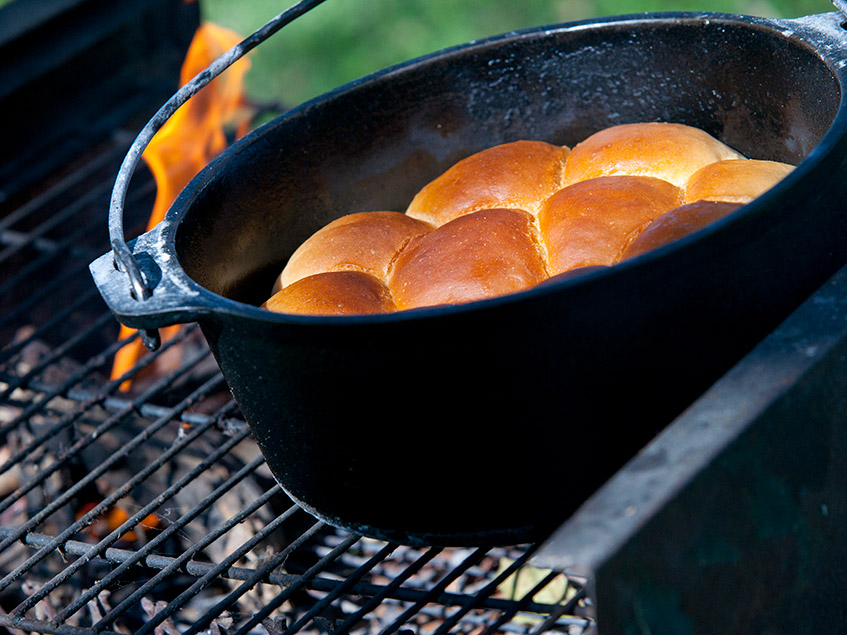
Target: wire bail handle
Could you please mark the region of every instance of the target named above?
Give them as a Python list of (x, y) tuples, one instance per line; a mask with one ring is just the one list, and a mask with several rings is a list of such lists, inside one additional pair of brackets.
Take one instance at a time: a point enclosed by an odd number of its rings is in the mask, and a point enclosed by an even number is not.
[[(326, 0), (301, 0), (272, 19), (218, 58), (178, 90), (156, 113), (141, 130), (130, 147), (117, 174), (111, 195), (108, 224), (115, 268), (128, 275), (131, 295), (137, 301), (144, 301), (151, 297), (153, 288), (146, 281), (134, 255), (126, 241), (123, 226), (124, 207), (129, 183), (145, 149), (158, 131), (183, 104), (243, 56), (283, 27), (320, 4)], [(140, 329), (141, 340), (149, 350), (154, 351), (162, 344), (158, 329)]]

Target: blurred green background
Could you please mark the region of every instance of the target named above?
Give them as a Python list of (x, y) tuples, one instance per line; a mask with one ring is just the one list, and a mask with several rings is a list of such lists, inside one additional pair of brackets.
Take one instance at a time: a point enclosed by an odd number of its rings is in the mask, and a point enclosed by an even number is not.
[[(430, 0), (328, 0), (256, 48), (251, 54), (252, 67), (246, 78), (248, 95), (258, 101), (276, 101), (293, 105), (381, 68), (453, 45), (516, 29), (604, 16), (653, 11), (713, 11), (772, 17), (796, 17), (835, 10), (829, 0)], [(245, 36), (291, 5), (294, 0), (199, 0), (203, 18), (232, 29)]]

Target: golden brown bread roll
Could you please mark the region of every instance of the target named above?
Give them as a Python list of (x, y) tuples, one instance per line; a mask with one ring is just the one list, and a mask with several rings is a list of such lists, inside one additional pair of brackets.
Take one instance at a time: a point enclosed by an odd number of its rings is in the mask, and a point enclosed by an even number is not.
[(484, 150), (460, 161), (420, 190), (408, 206), (406, 213), (410, 216), (439, 226), (462, 215), (483, 209), (498, 208), (521, 209), (535, 214), (545, 199), (561, 187), (565, 162), (570, 149), (539, 141), (515, 141)]
[(541, 238), (546, 246), (549, 271), (554, 275), (579, 267), (614, 264), (618, 261), (625, 246), (652, 221), (680, 204), (682, 196), (681, 190), (668, 182), (657, 178), (641, 176), (606, 176), (576, 183), (562, 189), (548, 199), (538, 216)]
[(732, 203), (712, 201), (696, 201), (679, 207), (668, 212), (657, 219), (644, 229), (623, 251), (620, 260), (624, 260), (632, 258), (684, 237), (716, 221), (741, 207), (741, 203)]
[(413, 240), (397, 259), (388, 284), (399, 310), (441, 304), (454, 304), (498, 296), (528, 288), (540, 282), (548, 276), (540, 252), (532, 215), (522, 210), (502, 209), (488, 209), (461, 216)]
[(262, 307), (272, 311), (297, 314), (328, 315), (345, 315), (395, 312), (395, 306), (389, 291), (382, 281), (369, 274), (356, 271), (338, 271), (317, 274), (302, 278), (274, 294)]
[(390, 265), (401, 249), (413, 238), (432, 229), (431, 225), (394, 211), (356, 213), (344, 216), (329, 223), (306, 240), (293, 254), (280, 275), (274, 288), (274, 293), (298, 280), (311, 275), (333, 271), (362, 271), (384, 280)]
[(730, 202), (745, 204), (767, 191), (793, 170), (794, 166), (778, 162), (748, 159), (719, 161), (703, 167), (692, 175), (685, 187), (685, 202), (689, 203), (701, 200)]
[(596, 177), (616, 175), (649, 176), (663, 179), (679, 187), (683, 187), (693, 173), (707, 164), (726, 159), (744, 159), (742, 155), (700, 129), (685, 125), (672, 123), (636, 123), (615, 126), (599, 131), (573, 147), (568, 157), (565, 172), (565, 184), (570, 184)]
[(567, 279), (604, 268), (687, 235), (725, 215), (770, 188), (793, 168), (783, 163), (749, 160), (700, 129), (672, 123), (646, 123), (615, 126), (596, 133), (571, 149), (539, 141), (518, 141), (489, 148), (462, 160), (420, 190), (404, 213), (386, 211), (351, 214), (326, 225), (300, 246), (278, 278), (274, 296), (263, 305), (270, 310), (298, 313), (332, 314), (369, 313), (466, 302), (512, 293), (547, 281)]

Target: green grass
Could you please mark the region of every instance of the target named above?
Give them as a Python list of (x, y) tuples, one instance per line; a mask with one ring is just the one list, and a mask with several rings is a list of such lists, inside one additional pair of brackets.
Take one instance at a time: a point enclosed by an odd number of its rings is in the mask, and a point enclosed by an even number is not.
[[(249, 96), (261, 101), (277, 100), (293, 105), (381, 68), (453, 45), (516, 29), (601, 16), (652, 11), (717, 11), (769, 17), (795, 17), (834, 10), (828, 0), (409, 0), (328, 0), (321, 5), (282, 30), (251, 53), (252, 67), (246, 78)], [(293, 0), (201, 0), (202, 17), (246, 35), (291, 4)]]

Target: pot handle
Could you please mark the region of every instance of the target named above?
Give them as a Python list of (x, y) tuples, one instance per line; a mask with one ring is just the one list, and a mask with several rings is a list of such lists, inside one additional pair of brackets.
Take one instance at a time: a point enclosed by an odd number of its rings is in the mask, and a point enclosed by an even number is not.
[[(144, 345), (151, 350), (156, 350), (161, 343), (157, 328), (174, 324), (194, 321), (211, 310), (204, 292), (193, 283), (177, 263), (173, 250), (166, 247), (162, 236), (167, 227), (165, 223), (161, 223), (149, 231), (128, 243), (123, 242), (126, 253), (122, 255), (115, 250), (102, 255), (89, 265), (89, 270), (100, 293), (109, 308), (121, 323), (138, 329)], [(121, 270), (117, 263), (123, 261), (125, 266)]]
[[(179, 107), (244, 55), (289, 23), (326, 0), (302, 0), (272, 19), (221, 56), (178, 90), (156, 113), (141, 130), (128, 150), (117, 175), (111, 196), (108, 225), (112, 250), (110, 267), (96, 266), (99, 260), (92, 264), (92, 270), (99, 289), (116, 315), (128, 318), (128, 322), (145, 321), (135, 319), (148, 315), (153, 308), (145, 306), (154, 294), (154, 287), (142, 274), (136, 255), (126, 241), (123, 229), (123, 210), (129, 183), (143, 152), (154, 136)], [(162, 344), (157, 328), (140, 328), (140, 334), (145, 346), (151, 350), (155, 350)], [(110, 269), (123, 275), (123, 284), (127, 286), (125, 294), (115, 293), (115, 276)], [(139, 306), (131, 312), (122, 299), (128, 297)], [(130, 327), (136, 325), (125, 322)]]

